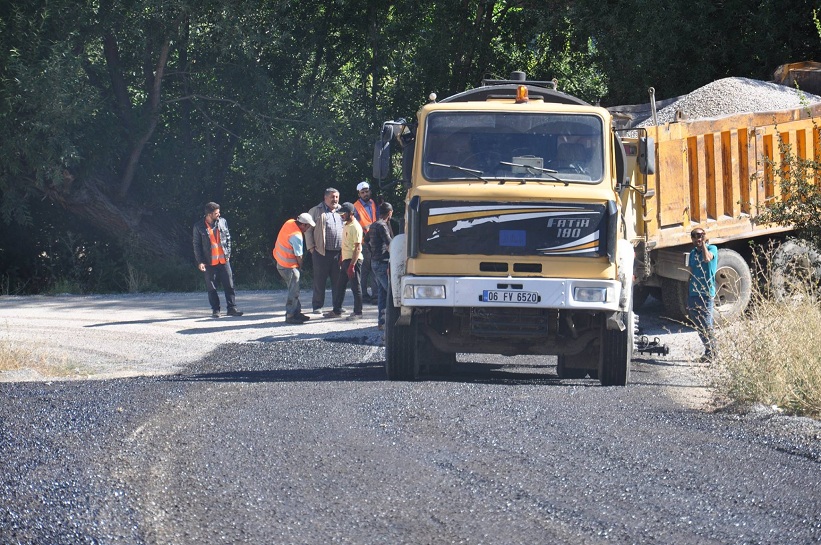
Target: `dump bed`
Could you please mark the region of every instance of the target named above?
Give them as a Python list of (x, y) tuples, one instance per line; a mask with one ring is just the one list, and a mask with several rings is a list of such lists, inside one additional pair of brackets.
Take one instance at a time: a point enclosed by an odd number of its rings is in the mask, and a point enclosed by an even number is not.
[(647, 187), (655, 191), (655, 196), (647, 199), (643, 217), (639, 215), (636, 236), (647, 241), (649, 248), (659, 249), (688, 244), (690, 231), (697, 225), (707, 229), (712, 242), (718, 243), (789, 230), (780, 226), (754, 224), (751, 220), (767, 202), (778, 198), (780, 189), (766, 170), (765, 158), (780, 162), (779, 137), (791, 147), (793, 155), (806, 159), (815, 159), (821, 151), (818, 122), (821, 115), (821, 103), (806, 107), (789, 110), (736, 114), (719, 118), (676, 122), (645, 128), (656, 143), (656, 174), (648, 176)]

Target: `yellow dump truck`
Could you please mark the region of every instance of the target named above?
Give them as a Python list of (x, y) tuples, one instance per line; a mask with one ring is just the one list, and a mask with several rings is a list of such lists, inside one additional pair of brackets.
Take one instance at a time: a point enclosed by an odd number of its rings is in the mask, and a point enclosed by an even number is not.
[[(628, 383), (636, 322), (633, 310), (654, 289), (671, 316), (684, 317), (691, 230), (700, 225), (719, 248), (717, 310), (725, 319), (740, 314), (749, 302), (752, 283), (749, 242), (784, 236), (791, 228), (753, 222), (759, 209), (780, 195), (769, 168), (779, 168), (781, 140), (799, 157), (812, 160), (821, 150), (821, 138), (813, 119), (821, 114), (821, 105), (789, 110), (730, 115), (721, 118), (657, 123), (639, 129), (622, 123), (633, 114), (620, 107), (613, 113), (556, 90), (555, 83), (529, 81), (518, 71), (508, 80), (486, 81), (479, 87), (423, 106), (413, 121), (385, 121), (374, 151), (374, 175), (383, 186), (392, 169), (391, 148), (401, 148), (401, 181), (407, 189), (404, 233), (395, 238), (390, 248), (390, 288), (386, 325), (386, 372), (392, 380), (414, 380), (421, 374), (444, 372), (456, 362), (456, 353), (557, 355), (557, 373), (562, 378), (597, 377), (604, 386)], [(801, 253), (805, 248), (788, 243), (780, 251)]]
[(402, 149), (402, 181), (407, 188), (404, 233), (395, 238), (390, 247), (390, 291), (386, 314), (386, 372), (391, 380), (414, 380), (421, 374), (444, 372), (456, 362), (456, 353), (469, 353), (557, 355), (559, 377), (597, 377), (603, 385), (623, 385), (628, 383), (635, 328), (632, 301), (635, 237), (643, 237), (652, 225), (642, 222), (641, 231), (626, 225), (636, 221), (636, 212), (625, 207), (647, 199), (645, 172), (652, 169), (652, 142), (640, 137), (625, 143), (614, 129), (610, 112), (556, 90), (553, 82), (530, 82), (519, 71), (508, 80), (484, 81), (482, 86), (423, 106), (412, 123), (402, 120), (385, 122), (374, 151), (374, 176), (382, 182), (389, 176), (392, 145)]
[[(719, 246), (716, 309), (724, 319), (730, 319), (742, 313), (749, 301), (753, 280), (750, 270), (750, 241), (762, 242), (790, 231), (790, 227), (754, 223), (755, 216), (769, 203), (779, 198), (780, 188), (769, 169), (778, 167), (781, 160), (780, 141), (788, 145), (792, 155), (812, 161), (821, 151), (818, 127), (814, 121), (821, 113), (821, 103), (810, 106), (789, 110), (736, 114), (714, 119), (687, 120), (645, 127), (646, 135), (654, 142), (656, 164), (653, 173), (648, 175), (644, 186), (637, 184), (639, 191), (623, 194), (622, 208), (628, 230), (627, 238), (636, 246), (635, 301), (639, 305), (650, 289), (657, 288), (667, 311), (673, 317), (683, 317), (689, 275), (686, 260), (690, 247), (690, 231), (697, 226), (705, 229), (711, 242)], [(781, 252), (801, 252), (806, 250), (798, 244), (782, 246)]]

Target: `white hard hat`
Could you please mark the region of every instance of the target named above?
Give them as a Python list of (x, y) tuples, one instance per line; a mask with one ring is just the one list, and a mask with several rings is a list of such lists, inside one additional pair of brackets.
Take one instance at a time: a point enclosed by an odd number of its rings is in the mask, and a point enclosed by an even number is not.
[(368, 182), (364, 181), (361, 181), (356, 187), (357, 191), (360, 191), (364, 189), (369, 189), (370, 187)]
[(312, 227), (316, 226), (315, 222), (311, 216), (307, 213), (302, 213), (297, 217), (297, 221), (300, 223), (306, 224)]

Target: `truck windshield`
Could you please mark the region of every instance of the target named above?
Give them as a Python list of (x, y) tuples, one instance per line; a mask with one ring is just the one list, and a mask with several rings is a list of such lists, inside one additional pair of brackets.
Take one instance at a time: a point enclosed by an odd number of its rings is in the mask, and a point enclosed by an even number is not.
[(595, 115), (579, 114), (481, 112), (434, 112), (428, 116), (424, 137), (422, 164), (423, 176), (430, 181), (444, 181), (468, 179), (504, 179), (558, 181), (573, 183), (600, 183), (604, 169), (602, 120)]

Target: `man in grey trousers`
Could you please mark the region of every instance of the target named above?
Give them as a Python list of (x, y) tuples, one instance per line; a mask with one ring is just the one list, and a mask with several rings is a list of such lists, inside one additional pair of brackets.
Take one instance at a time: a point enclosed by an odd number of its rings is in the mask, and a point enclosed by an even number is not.
[(343, 226), (342, 218), (336, 212), (339, 207), (339, 191), (331, 186), (325, 190), (323, 201), (308, 211), (316, 226), (305, 232), (305, 240), (307, 249), (311, 256), (313, 264), (313, 282), (312, 313), (321, 314), (325, 299), (326, 283), (330, 276), (333, 296), (332, 300), (336, 300), (338, 277), (340, 273), (340, 260)]

